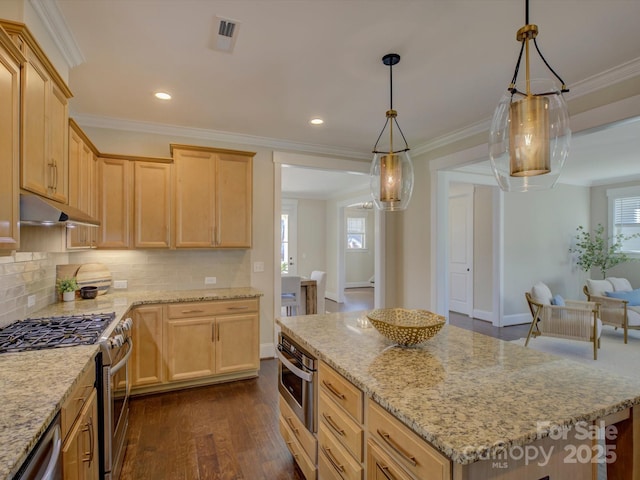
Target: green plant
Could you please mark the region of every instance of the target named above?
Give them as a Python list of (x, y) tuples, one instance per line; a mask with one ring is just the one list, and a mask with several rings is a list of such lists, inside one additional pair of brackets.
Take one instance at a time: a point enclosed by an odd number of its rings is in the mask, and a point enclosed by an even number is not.
[(64, 279), (58, 279), (56, 285), (57, 290), (61, 293), (68, 292), (75, 292), (79, 287), (77, 283), (75, 278), (68, 278)]
[(605, 228), (600, 224), (591, 232), (585, 230), (583, 226), (578, 226), (575, 247), (569, 249), (569, 252), (577, 255), (577, 265), (587, 273), (593, 268), (599, 269), (603, 278), (606, 278), (606, 272), (611, 268), (621, 263), (631, 260), (635, 260), (628, 257), (625, 253), (621, 251), (622, 242), (633, 238), (637, 238), (640, 234), (629, 235), (617, 234), (610, 239), (605, 236)]

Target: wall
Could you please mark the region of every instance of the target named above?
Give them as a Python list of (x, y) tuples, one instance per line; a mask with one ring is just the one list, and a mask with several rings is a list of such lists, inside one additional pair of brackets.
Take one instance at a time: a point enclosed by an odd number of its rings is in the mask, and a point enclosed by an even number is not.
[(493, 308), (492, 301), (493, 289), (493, 192), (498, 187), (492, 187), (476, 185), (474, 189), (474, 214), (473, 218), (474, 242), (473, 293), (474, 291), (473, 308), (475, 318), (490, 319)]
[(559, 185), (555, 189), (541, 192), (513, 193), (505, 193), (503, 198), (504, 210), (504, 317), (522, 315), (524, 321), (531, 321), (524, 295), (538, 280), (546, 283), (554, 294), (559, 294), (568, 299), (585, 299), (581, 291), (584, 280), (582, 272), (573, 265), (569, 250), (577, 226), (588, 222), (590, 213), (590, 199), (589, 188), (565, 185)]
[(298, 199), (297, 231), (298, 267), (298, 275), (309, 277), (312, 271), (317, 270), (326, 271), (326, 251), (325, 247), (326, 241), (326, 202), (322, 200)]

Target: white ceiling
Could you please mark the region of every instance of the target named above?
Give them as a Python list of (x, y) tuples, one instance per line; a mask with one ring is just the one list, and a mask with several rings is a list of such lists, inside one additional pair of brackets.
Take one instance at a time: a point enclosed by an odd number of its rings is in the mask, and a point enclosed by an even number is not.
[[(380, 62), (384, 54), (397, 51), (403, 59), (393, 70), (394, 102), (398, 120), (414, 155), (442, 142), (452, 134), (463, 135), (485, 130), (496, 105), (510, 81), (519, 49), (514, 32), (524, 24), (524, 0), (125, 0), (30, 0), (42, 16), (53, 11), (49, 22), (57, 37), (65, 39), (68, 61), (79, 64), (70, 69), (69, 84), (74, 96), (70, 104), (71, 113), (81, 125), (152, 129), (171, 126), (173, 131), (206, 138), (226, 138), (230, 141), (368, 160), (389, 106), (389, 69)], [(570, 86), (569, 100), (605, 83), (638, 75), (640, 68), (639, 0), (535, 0), (530, 3), (530, 20), (539, 25), (538, 43), (546, 58)], [(589, 165), (590, 179), (580, 178), (579, 182), (626, 176), (629, 172), (612, 170), (612, 153), (626, 155), (606, 145), (614, 131), (606, 130), (580, 144), (577, 135), (567, 168), (567, 180), (572, 164)], [(234, 52), (219, 52), (210, 47), (217, 31), (216, 15), (239, 22)], [(639, 121), (625, 127), (622, 141), (613, 144), (638, 153)], [(173, 94), (171, 102), (161, 102), (151, 95), (159, 89)], [(533, 76), (547, 75), (544, 68), (534, 62)], [(318, 115), (326, 122), (316, 128), (307, 122)], [(636, 158), (625, 157), (624, 166)]]

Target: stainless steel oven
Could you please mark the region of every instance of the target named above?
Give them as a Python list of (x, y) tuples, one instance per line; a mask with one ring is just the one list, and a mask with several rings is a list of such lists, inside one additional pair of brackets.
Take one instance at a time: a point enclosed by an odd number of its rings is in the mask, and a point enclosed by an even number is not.
[(279, 392), (308, 430), (313, 433), (317, 433), (317, 405), (318, 401), (317, 368), (317, 359), (302, 348), (286, 335), (280, 332), (276, 353), (279, 360), (278, 375), (278, 386)]
[(118, 323), (112, 331), (100, 340), (100, 344), (102, 352), (102, 388), (103, 420), (102, 424), (103, 446), (103, 479), (108, 480), (116, 480), (119, 476), (124, 457), (126, 434), (128, 425), (130, 386), (130, 371), (129, 362), (133, 347), (131, 335), (132, 320), (128, 318)]

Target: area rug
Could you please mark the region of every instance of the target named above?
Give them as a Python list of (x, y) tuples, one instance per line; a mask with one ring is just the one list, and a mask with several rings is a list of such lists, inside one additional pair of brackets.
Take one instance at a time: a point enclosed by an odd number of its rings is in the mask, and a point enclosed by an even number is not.
[[(624, 345), (623, 333), (620, 329), (616, 330), (612, 327), (604, 326), (601, 336), (601, 346), (598, 352), (598, 359), (594, 361), (592, 343), (542, 336), (530, 339), (528, 348), (561, 356), (595, 368), (602, 369), (616, 374), (634, 378), (640, 381), (640, 330), (630, 330), (628, 334), (628, 343)], [(512, 342), (524, 346), (526, 338), (521, 338)]]

